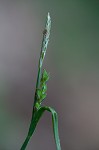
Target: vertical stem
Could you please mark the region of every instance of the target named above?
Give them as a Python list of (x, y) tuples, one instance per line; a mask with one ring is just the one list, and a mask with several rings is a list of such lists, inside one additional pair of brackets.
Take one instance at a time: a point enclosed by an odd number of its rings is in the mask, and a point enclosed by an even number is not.
[(27, 136), (20, 150), (25, 150), (28, 143), (30, 139), (30, 138), (31, 137)]
[(37, 78), (36, 87), (34, 99), (33, 111), (34, 110), (35, 104), (37, 100), (36, 93), (38, 88), (39, 88), (41, 76), (41, 67), (39, 65), (38, 70), (38, 74)]

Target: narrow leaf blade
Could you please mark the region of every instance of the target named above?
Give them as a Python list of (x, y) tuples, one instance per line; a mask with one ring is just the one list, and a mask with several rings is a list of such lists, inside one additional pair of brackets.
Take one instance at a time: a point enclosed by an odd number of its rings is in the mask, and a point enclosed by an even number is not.
[(28, 134), (28, 136), (32, 136), (33, 132), (34, 132), (38, 122), (39, 122), (39, 120), (45, 111), (47, 111), (51, 112), (52, 116), (53, 129), (55, 142), (56, 144), (57, 150), (61, 150), (60, 142), (58, 130), (58, 117), (56, 112), (53, 108), (45, 106), (46, 107), (41, 107), (37, 112), (34, 117), (31, 123), (30, 128)]

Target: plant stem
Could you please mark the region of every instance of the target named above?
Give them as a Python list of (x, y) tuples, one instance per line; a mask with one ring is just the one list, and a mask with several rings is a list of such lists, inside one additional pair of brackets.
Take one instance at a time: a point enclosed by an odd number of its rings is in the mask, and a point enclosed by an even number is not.
[(28, 143), (30, 139), (31, 138), (27, 136), (20, 150), (25, 150)]

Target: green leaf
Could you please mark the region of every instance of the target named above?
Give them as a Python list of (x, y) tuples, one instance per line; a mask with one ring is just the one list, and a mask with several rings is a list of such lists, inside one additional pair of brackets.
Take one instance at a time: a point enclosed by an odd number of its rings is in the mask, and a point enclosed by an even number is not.
[(49, 107), (41, 107), (35, 114), (31, 122), (30, 129), (29, 127), (28, 137), (31, 137), (33, 133), (34, 132), (38, 122), (41, 117), (46, 110), (50, 112), (51, 112), (52, 116), (53, 129), (55, 141), (57, 150), (61, 150), (60, 142), (58, 130), (58, 117), (56, 112), (53, 108)]
[(61, 150), (60, 139), (59, 138), (58, 125), (58, 116), (56, 112), (53, 108), (49, 107), (44, 108), (49, 111), (50, 113), (51, 111), (52, 117), (53, 129), (55, 142), (56, 144), (57, 150)]

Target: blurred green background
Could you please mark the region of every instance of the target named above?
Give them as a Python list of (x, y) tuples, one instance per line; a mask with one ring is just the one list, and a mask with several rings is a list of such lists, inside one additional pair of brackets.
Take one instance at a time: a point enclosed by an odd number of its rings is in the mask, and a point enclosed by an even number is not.
[[(47, 98), (44, 103), (45, 104), (54, 107), (59, 116), (59, 128), (62, 150), (99, 150), (99, 1), (97, 0), (49, 0), (43, 0), (39, 1), (35, 0), (30, 0), (26, 1), (20, 0), (1, 0), (0, 3), (0, 150), (19, 150), (27, 134), (31, 117), (34, 96), (38, 62), (42, 38), (42, 34), (44, 27), (47, 13), (50, 12), (52, 20), (52, 26), (50, 40), (44, 64), (44, 68), (49, 72), (51, 77), (48, 83), (48, 91)], [(55, 145), (54, 141), (50, 114), (45, 113), (38, 125), (36, 131), (29, 144), (26, 150), (55, 150)]]

